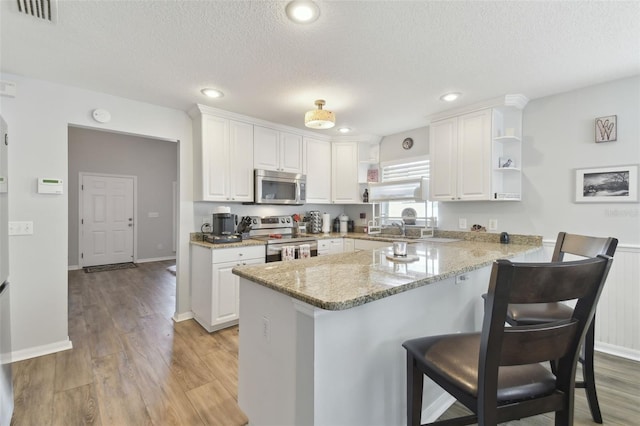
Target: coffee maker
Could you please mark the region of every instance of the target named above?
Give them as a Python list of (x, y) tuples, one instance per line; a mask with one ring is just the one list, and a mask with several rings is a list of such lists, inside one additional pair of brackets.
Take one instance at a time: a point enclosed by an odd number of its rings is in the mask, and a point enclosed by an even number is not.
[(230, 212), (228, 207), (219, 207), (216, 213), (212, 213), (211, 230), (211, 234), (204, 235), (205, 241), (212, 243), (223, 243), (242, 242), (242, 236), (236, 232), (237, 220), (237, 215), (230, 213)]

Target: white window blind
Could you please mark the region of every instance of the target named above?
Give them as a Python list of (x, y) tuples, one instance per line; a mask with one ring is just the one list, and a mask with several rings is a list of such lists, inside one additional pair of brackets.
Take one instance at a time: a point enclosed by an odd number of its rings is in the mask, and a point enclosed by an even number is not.
[(404, 179), (408, 179), (424, 177), (429, 177), (429, 160), (420, 160), (418, 161), (410, 162), (386, 165), (382, 165), (382, 172), (381, 181), (383, 182)]

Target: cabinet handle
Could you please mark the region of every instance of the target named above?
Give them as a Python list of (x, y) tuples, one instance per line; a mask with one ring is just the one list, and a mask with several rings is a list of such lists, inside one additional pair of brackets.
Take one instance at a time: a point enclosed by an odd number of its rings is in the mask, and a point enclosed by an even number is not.
[(242, 255), (243, 257), (243, 253), (239, 253), (240, 258)]

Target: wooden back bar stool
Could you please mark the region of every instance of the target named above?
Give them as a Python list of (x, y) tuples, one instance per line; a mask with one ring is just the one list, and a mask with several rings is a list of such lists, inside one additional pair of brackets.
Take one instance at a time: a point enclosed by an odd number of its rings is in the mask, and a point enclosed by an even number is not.
[[(612, 257), (601, 255), (595, 258), (577, 261), (542, 263), (513, 263), (507, 260), (498, 260), (493, 264), (487, 297), (482, 332), (433, 336), (409, 340), (403, 343), (407, 353), (407, 426), (418, 426), (421, 422), (423, 381), (425, 374), (473, 412), (473, 415), (436, 422), (432, 424), (463, 425), (477, 423), (483, 426), (555, 411), (555, 425), (571, 425), (573, 421), (575, 371), (579, 356), (580, 344), (595, 313), (595, 308), (612, 262)], [(576, 304), (570, 317), (552, 322), (523, 326), (505, 326), (508, 304), (521, 304), (557, 302), (574, 299)], [(545, 368), (542, 363), (557, 359), (555, 374)]]
[[(566, 253), (584, 258), (593, 258), (600, 254), (604, 254), (613, 257), (618, 243), (617, 239), (611, 238), (584, 236), (559, 232), (552, 258), (555, 262), (563, 261)], [(572, 312), (571, 308), (561, 303), (549, 303), (527, 305), (515, 304), (509, 305), (507, 313), (507, 322), (512, 325), (526, 325), (537, 324), (569, 318)], [(583, 381), (576, 382), (576, 387), (585, 389), (589, 406), (593, 420), (597, 423), (603, 422), (595, 385), (594, 363), (595, 317), (590, 324), (585, 339), (583, 347), (583, 354), (580, 359), (583, 373)]]

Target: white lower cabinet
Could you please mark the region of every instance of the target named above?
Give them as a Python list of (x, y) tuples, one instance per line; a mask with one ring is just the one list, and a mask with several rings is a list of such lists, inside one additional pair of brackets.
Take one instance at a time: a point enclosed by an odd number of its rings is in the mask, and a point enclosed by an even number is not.
[(232, 273), (232, 269), (237, 266), (265, 263), (265, 246), (259, 246), (219, 249), (214, 249), (193, 245), (191, 249), (191, 278), (192, 288), (191, 303), (194, 317), (207, 331), (211, 332), (237, 324), (239, 320), (239, 277)]
[(343, 241), (343, 251), (346, 253), (353, 252), (355, 251), (354, 240), (349, 238), (344, 238)]
[(343, 238), (337, 238), (335, 239), (324, 239), (318, 240), (318, 256), (331, 255), (329, 254), (343, 253)]

